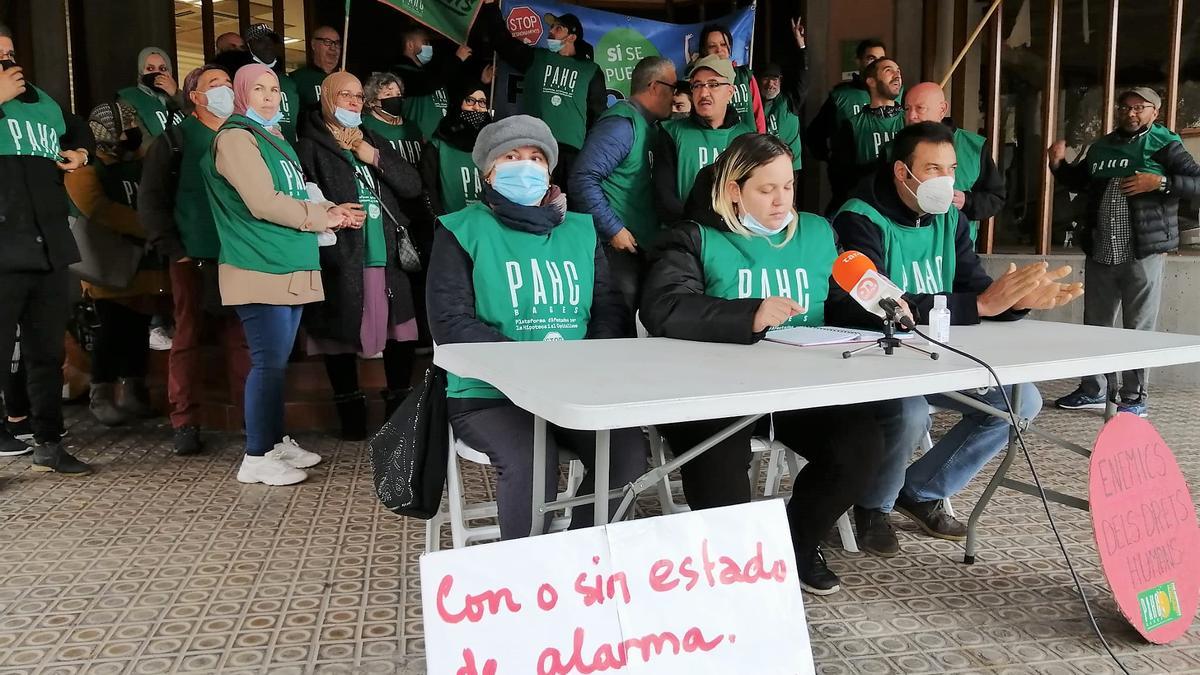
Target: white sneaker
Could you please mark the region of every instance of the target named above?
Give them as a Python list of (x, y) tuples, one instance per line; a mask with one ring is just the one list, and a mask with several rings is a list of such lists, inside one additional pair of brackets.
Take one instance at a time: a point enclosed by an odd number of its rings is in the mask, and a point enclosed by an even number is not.
[(156, 351), (169, 351), (172, 347), (173, 341), (164, 327), (159, 326), (152, 329), (149, 334), (149, 349)]
[(309, 468), (320, 463), (322, 459), (320, 455), (304, 450), (289, 436), (285, 436), (281, 442), (276, 444), (272, 450), (267, 452), (265, 456), (299, 469)]
[(246, 455), (237, 474), (237, 481), (244, 483), (263, 483), (267, 485), (278, 486), (290, 485), (304, 481), (307, 477), (307, 473), (276, 459), (266, 456), (252, 456)]

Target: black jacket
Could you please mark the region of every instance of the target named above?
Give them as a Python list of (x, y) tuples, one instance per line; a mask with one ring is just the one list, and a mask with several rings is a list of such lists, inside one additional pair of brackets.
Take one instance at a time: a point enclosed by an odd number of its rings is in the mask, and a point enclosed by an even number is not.
[[(320, 247), (321, 274), (326, 300), (305, 306), (303, 324), (311, 336), (351, 344), (359, 343), (363, 308), (364, 230), (343, 229), (337, 232), (337, 245)], [(368, 130), (363, 129), (364, 139), (379, 151), (379, 166), (372, 172), (385, 209), (383, 216), (385, 242), (387, 253), (386, 275), (389, 300), (389, 322), (395, 326), (415, 317), (412, 284), (408, 275), (400, 269), (397, 257), (397, 228), (386, 213), (391, 212), (406, 229), (410, 223), (401, 209), (400, 200), (418, 197), (421, 187), (418, 173), (391, 145)], [(329, 201), (336, 203), (358, 203), (358, 190), (354, 167), (326, 126), (319, 110), (311, 110), (300, 119), (297, 149), (306, 180), (316, 183)]]
[[(1007, 194), (1004, 176), (998, 169), (986, 144), (980, 156), (979, 176), (969, 190), (964, 190), (965, 202), (961, 211), (970, 221), (982, 221), (999, 214), (1007, 201)], [(947, 118), (942, 122), (953, 129), (958, 129), (952, 119)]]
[[(1129, 204), (1134, 256), (1139, 259), (1175, 250), (1179, 247), (1178, 207), (1180, 199), (1195, 199), (1200, 196), (1200, 166), (1180, 142), (1175, 141), (1156, 152), (1152, 158), (1164, 167), (1168, 189), (1134, 196), (1128, 199)], [(1053, 170), (1054, 177), (1071, 191), (1087, 193), (1087, 222), (1081, 233), (1080, 241), (1084, 252), (1090, 256), (1093, 250), (1092, 243), (1102, 197), (1109, 179), (1105, 178), (1092, 179), (1085, 160), (1074, 164), (1061, 163), (1058, 169)], [(1110, 136), (1119, 137), (1120, 131), (1114, 131)]]
[[(43, 272), (61, 269), (81, 259), (68, 225), (68, 198), (63, 185), (63, 172), (53, 160), (39, 157), (15, 156), (0, 156), (0, 241), (0, 273), (19, 272)], [(84, 149), (95, 160), (94, 139), (86, 123), (80, 118), (65, 112), (66, 132), (60, 139), (60, 148), (69, 150)], [(4, 113), (0, 109), (0, 124), (4, 124)], [(15, 99), (11, 105), (25, 105)]]
[[(444, 215), (446, 211), (442, 200), (441, 179), (441, 158), (437, 147), (431, 142), (427, 141), (422, 149), (420, 167), (420, 172), (430, 208), (436, 216)], [(468, 154), (472, 152), (479, 131), (463, 122), (453, 110), (439, 122), (432, 136)]]
[[(681, 222), (660, 237), (643, 289), (639, 317), (651, 335), (700, 341), (750, 344), (762, 339), (767, 332), (753, 332), (753, 320), (762, 300), (757, 298), (727, 299), (707, 295), (701, 252), (701, 228), (707, 227), (722, 231), (730, 231), (727, 225), (708, 203), (693, 199), (688, 202), (687, 220)], [(825, 300), (825, 322), (829, 325), (879, 327), (880, 321), (850, 298), (831, 278), (828, 296)], [(710, 165), (699, 173), (693, 195), (711, 190), (713, 169)]]
[[(838, 129), (837, 107), (835, 103), (831, 92), (814, 118), (809, 124), (804, 134), (804, 145), (817, 159), (828, 162), (831, 156), (833, 138)], [(850, 81), (840, 83), (834, 86), (834, 90), (847, 87), (866, 91), (867, 87), (859, 75), (855, 73)]]
[[(947, 296), (947, 307), (951, 311), (952, 323), (956, 325), (976, 324), (980, 322), (977, 306), (977, 297), (990, 286), (993, 280), (984, 269), (970, 239), (969, 221), (960, 211), (955, 237), (956, 261), (952, 291)], [(919, 227), (929, 227), (933, 216), (926, 214), (919, 216), (902, 202), (894, 186), (892, 169), (888, 166), (879, 168), (872, 180), (864, 180), (851, 195), (864, 201), (897, 223), (911, 223)], [(841, 212), (832, 220), (843, 250), (856, 250), (868, 256), (881, 273), (886, 273), (882, 235), (879, 227), (864, 216), (856, 213)], [(933, 294), (920, 294), (906, 293), (904, 297), (912, 311), (917, 323), (927, 323), (929, 311), (933, 308)], [(994, 320), (1015, 320), (1026, 316), (1027, 311), (1008, 310), (1001, 314), (988, 318)]]

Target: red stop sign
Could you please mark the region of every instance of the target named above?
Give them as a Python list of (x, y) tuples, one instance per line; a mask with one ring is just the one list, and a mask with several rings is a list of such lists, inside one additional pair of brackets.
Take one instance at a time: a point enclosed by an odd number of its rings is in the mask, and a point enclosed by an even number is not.
[(543, 25), (540, 16), (531, 8), (527, 6), (516, 6), (509, 12), (507, 20), (508, 29), (513, 36), (530, 45), (536, 44), (541, 38), (543, 34)]

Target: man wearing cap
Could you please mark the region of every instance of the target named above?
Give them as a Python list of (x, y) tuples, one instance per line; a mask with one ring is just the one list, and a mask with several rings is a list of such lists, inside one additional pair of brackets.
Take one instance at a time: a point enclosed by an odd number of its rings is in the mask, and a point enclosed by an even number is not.
[(342, 47), (341, 38), (337, 30), (329, 26), (320, 26), (311, 33), (309, 44), (311, 56), (311, 62), (291, 72), (289, 76), (297, 85), (301, 108), (306, 109), (316, 107), (319, 101), (321, 84), (327, 76), (338, 68)]
[(607, 108), (607, 94), (604, 73), (592, 60), (593, 47), (584, 41), (584, 30), (579, 18), (572, 14), (555, 15), (547, 14), (543, 18), (550, 31), (546, 48), (533, 47), (512, 36), (494, 0), (485, 0), (480, 19), (476, 24), (490, 40), (500, 58), (525, 76), (520, 106), (521, 112), (545, 120), (558, 142), (560, 159), (553, 179), (556, 184), (564, 184), (576, 157), (583, 145), (587, 130)]
[(660, 223), (655, 215), (651, 155), (659, 131), (658, 122), (670, 118), (677, 75), (673, 62), (665, 57), (653, 56), (642, 59), (633, 69), (630, 78), (630, 98), (618, 102), (604, 113), (589, 132), (583, 148), (569, 176), (569, 191), (581, 212), (591, 214), (599, 236), (607, 243), (606, 250), (615, 281), (632, 314), (639, 294), (647, 249), (653, 246), (660, 230)]
[(283, 57), (283, 40), (271, 27), (264, 23), (251, 25), (246, 34), (246, 44), (251, 56), (252, 62), (257, 62), (267, 66), (275, 72), (279, 80), (281, 97), (280, 106), (281, 119), (279, 125), (280, 129), (289, 143), (296, 143), (296, 125), (300, 109), (300, 93), (296, 82), (286, 75)]
[(757, 132), (753, 119), (746, 119), (739, 115), (731, 102), (733, 94), (734, 69), (730, 60), (707, 55), (694, 62), (689, 72), (693, 110), (687, 118), (665, 121), (654, 154), (654, 182), (660, 222), (671, 225), (682, 217), (685, 205), (699, 170), (713, 163), (734, 138), (743, 134)]
[[(1117, 129), (1093, 142), (1074, 163), (1065, 163), (1066, 145), (1059, 140), (1048, 149), (1049, 166), (1056, 179), (1069, 189), (1087, 195), (1087, 217), (1080, 239), (1086, 258), (1084, 274), (1089, 288), (1084, 300), (1084, 323), (1112, 327), (1119, 308), (1125, 329), (1155, 330), (1161, 299), (1166, 253), (1179, 247), (1178, 207), (1181, 199), (1195, 200), (1200, 194), (1200, 167), (1183, 146), (1180, 136), (1157, 122), (1162, 99), (1152, 88), (1139, 87), (1124, 92), (1117, 98)], [(1083, 377), (1076, 391), (1055, 401), (1059, 409), (1104, 409), (1106, 401), (1117, 396), (1115, 374)], [(1117, 410), (1147, 416), (1146, 370), (1140, 369), (1122, 372)]]
[[(957, 166), (955, 173), (953, 205), (969, 219), (971, 240), (976, 241), (979, 222), (997, 215), (1006, 202), (1006, 189), (1003, 174), (998, 170), (987, 148), (987, 139), (980, 135), (957, 127), (948, 116), (949, 106), (942, 89), (936, 82), (922, 82), (908, 90), (904, 97), (904, 122), (906, 126), (922, 122), (941, 122), (953, 129)], [(885, 162), (889, 161), (890, 145), (881, 160)]]
[(904, 127), (903, 109), (897, 102), (902, 92), (902, 74), (899, 65), (892, 58), (884, 57), (871, 62), (863, 71), (863, 78), (870, 95), (870, 104), (844, 122), (834, 138), (833, 151), (829, 159), (829, 177), (833, 195), (827, 211), (834, 214), (845, 201), (850, 192), (861, 179), (872, 174), (881, 156), (883, 147)]

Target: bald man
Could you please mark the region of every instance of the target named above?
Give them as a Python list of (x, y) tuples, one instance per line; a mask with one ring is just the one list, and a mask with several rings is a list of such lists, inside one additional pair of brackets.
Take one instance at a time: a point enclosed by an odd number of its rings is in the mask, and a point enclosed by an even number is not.
[(938, 84), (931, 82), (922, 82), (908, 90), (904, 100), (905, 125), (909, 126), (921, 122), (941, 122), (954, 130), (954, 145), (958, 162), (955, 174), (955, 192), (954, 205), (967, 216), (970, 222), (970, 235), (973, 243), (977, 235), (979, 221), (995, 216), (1001, 211), (1006, 199), (1006, 188), (1003, 175), (997, 168), (987, 149), (987, 141), (983, 136), (958, 128), (948, 116), (949, 106), (943, 91)]
[(244, 40), (241, 35), (235, 32), (227, 32), (217, 37), (215, 42), (216, 54), (234, 51), (244, 51), (246, 48)]

